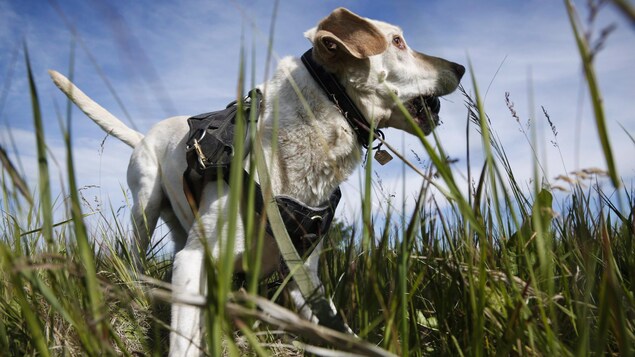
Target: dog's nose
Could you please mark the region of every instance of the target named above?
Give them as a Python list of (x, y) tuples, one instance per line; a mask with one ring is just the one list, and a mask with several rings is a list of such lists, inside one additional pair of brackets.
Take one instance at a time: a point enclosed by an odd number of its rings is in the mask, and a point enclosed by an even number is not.
[(465, 72), (465, 67), (461, 65), (456, 63), (452, 63), (452, 67), (457, 76), (459, 80), (461, 79)]

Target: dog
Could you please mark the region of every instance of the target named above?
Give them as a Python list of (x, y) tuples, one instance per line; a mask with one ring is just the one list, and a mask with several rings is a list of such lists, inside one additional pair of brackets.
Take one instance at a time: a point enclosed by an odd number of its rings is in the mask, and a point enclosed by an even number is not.
[[(188, 131), (187, 116), (172, 117), (157, 123), (145, 136), (131, 129), (88, 97), (59, 73), (50, 71), (53, 81), (82, 111), (108, 133), (134, 148), (129, 164), (127, 178), (133, 201), (131, 217), (137, 228), (136, 239), (142, 253), (147, 248), (160, 216), (170, 228), (175, 247), (172, 281), (174, 294), (205, 294), (205, 243), (215, 260), (219, 258), (219, 243), (225, 238), (226, 230), (217, 230), (216, 223), (226, 215), (229, 203), (226, 183), (211, 182), (204, 185), (199, 200), (198, 218), (193, 214), (183, 189), (182, 176), (187, 167), (185, 156)], [(362, 115), (378, 128), (391, 127), (415, 134), (421, 129), (427, 136), (438, 122), (438, 109), (432, 112), (422, 98), (436, 98), (454, 92), (466, 70), (462, 65), (440, 58), (429, 56), (409, 48), (399, 27), (380, 21), (361, 17), (343, 8), (338, 8), (304, 34), (311, 43), (313, 60), (336, 79)], [(267, 163), (273, 195), (287, 195), (309, 206), (320, 205), (361, 163), (364, 146), (344, 111), (333, 103), (299, 58), (286, 57), (280, 60), (272, 79), (260, 86), (264, 99), (258, 121), (258, 129), (265, 158), (273, 158)], [(170, 356), (199, 356), (202, 338), (201, 311), (197, 306), (173, 304), (170, 340)], [(266, 234), (261, 268), (262, 276), (267, 276), (278, 269), (281, 263), (280, 254), (274, 238)], [(242, 270), (241, 258), (246, 249), (243, 223), (239, 220), (235, 238), (235, 270)], [(302, 315), (315, 319), (296, 285), (290, 284), (289, 293)], [(320, 286), (317, 272), (320, 247), (320, 242), (305, 262), (316, 285)], [(419, 128), (414, 127), (402, 112), (404, 107)], [(277, 136), (273, 137), (275, 119), (277, 121)], [(277, 149), (271, 157), (274, 140)]]

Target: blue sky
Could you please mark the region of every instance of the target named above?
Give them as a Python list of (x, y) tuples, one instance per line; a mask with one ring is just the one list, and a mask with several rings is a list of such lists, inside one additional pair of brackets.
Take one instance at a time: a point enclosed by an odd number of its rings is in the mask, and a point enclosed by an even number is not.
[[(37, 182), (34, 138), (23, 48), (28, 47), (44, 113), (46, 136), (51, 155), (62, 165), (66, 157), (55, 106), (64, 109), (65, 99), (50, 81), (45, 70), (52, 68), (67, 74), (75, 37), (75, 81), (89, 96), (143, 133), (162, 118), (174, 115), (191, 115), (219, 109), (235, 97), (241, 42), (256, 48), (256, 82), (263, 82), (266, 45), (274, 1), (233, 1), (199, 0), (168, 1), (80, 0), (37, 1), (0, 0), (0, 144), (7, 148), (33, 186)], [(310, 45), (302, 34), (338, 6), (344, 6), (361, 15), (401, 25), (409, 45), (416, 50), (467, 65), (469, 60), (493, 124), (519, 180), (528, 183), (532, 177), (532, 151), (504, 103), (508, 91), (523, 124), (529, 119), (538, 130), (538, 153), (548, 180), (557, 185), (554, 177), (574, 170), (593, 167), (605, 168), (578, 56), (563, 2), (550, 0), (516, 1), (471, 1), (467, 0), (407, 1), (283, 1), (279, 3), (273, 45), (276, 56), (300, 56)], [(635, 173), (635, 146), (620, 125), (635, 137), (635, 69), (635, 29), (609, 6), (601, 10), (596, 29), (614, 23), (617, 27), (596, 59), (596, 68), (604, 99), (611, 142), (621, 176), (631, 183)], [(72, 124), (77, 176), (86, 198), (117, 208), (124, 205), (125, 173), (131, 149), (104, 134), (94, 123), (75, 109)], [(482, 151), (478, 137), (472, 132), (468, 149), (465, 131), (466, 113), (461, 95), (455, 92), (442, 102), (442, 126), (436, 130), (448, 155), (456, 160), (455, 173), (466, 187), (466, 152), (469, 148), (475, 169), (481, 167)], [(378, 205), (385, 201), (385, 195), (394, 195), (395, 206), (411, 205), (422, 180), (395, 161), (377, 170), (382, 189), (375, 185)], [(359, 208), (360, 175), (354, 175), (343, 187), (346, 196), (339, 214), (352, 220)], [(387, 131), (388, 140), (414, 160), (413, 150), (426, 160), (424, 150), (414, 138), (396, 131)], [(559, 149), (552, 145), (553, 137), (540, 107), (544, 106), (558, 130)], [(474, 93), (469, 71), (462, 82), (469, 93)], [(123, 109), (108, 89), (105, 77), (123, 102)], [(53, 170), (52, 177), (64, 182), (63, 173)], [(585, 16), (586, 1), (577, 1), (578, 6)], [(12, 149), (11, 140), (15, 141), (18, 150)]]

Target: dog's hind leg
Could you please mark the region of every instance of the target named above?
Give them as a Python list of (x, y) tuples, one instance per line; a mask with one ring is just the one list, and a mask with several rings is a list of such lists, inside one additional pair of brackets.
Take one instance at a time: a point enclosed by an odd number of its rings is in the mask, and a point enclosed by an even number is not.
[(183, 228), (175, 213), (173, 211), (168, 202), (165, 207), (161, 213), (161, 217), (168, 227), (169, 227), (172, 240), (174, 244), (174, 251), (175, 253), (183, 249), (186, 243), (187, 237), (187, 232)]
[(148, 247), (162, 209), (165, 200), (163, 192), (161, 187), (158, 162), (155, 158), (151, 151), (138, 147), (134, 152), (131, 158), (128, 170), (128, 183), (133, 199), (133, 206), (131, 212), (131, 217), (135, 232), (135, 246), (133, 248), (133, 259), (137, 268), (143, 268)]

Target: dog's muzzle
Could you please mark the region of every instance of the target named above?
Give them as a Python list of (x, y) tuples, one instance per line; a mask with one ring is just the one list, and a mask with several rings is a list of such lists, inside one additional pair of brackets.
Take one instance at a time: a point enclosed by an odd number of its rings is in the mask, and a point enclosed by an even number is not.
[(405, 106), (409, 113), (426, 135), (430, 134), (435, 127), (439, 125), (439, 114), (441, 106), (440, 101), (438, 97), (430, 96), (419, 96), (405, 103)]

